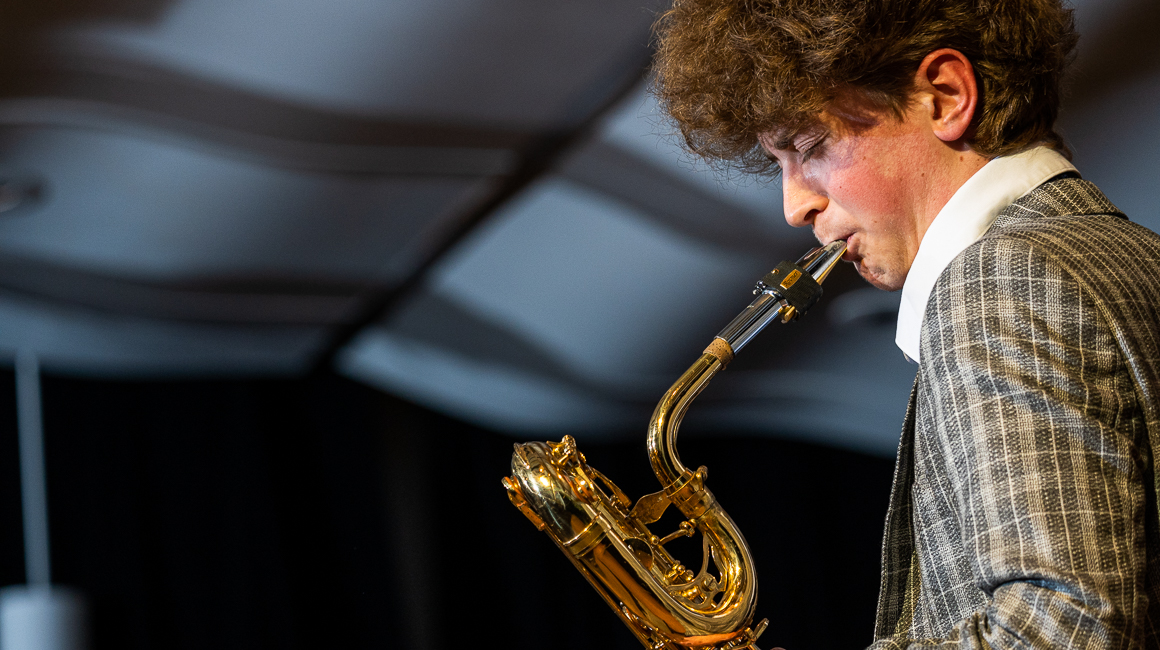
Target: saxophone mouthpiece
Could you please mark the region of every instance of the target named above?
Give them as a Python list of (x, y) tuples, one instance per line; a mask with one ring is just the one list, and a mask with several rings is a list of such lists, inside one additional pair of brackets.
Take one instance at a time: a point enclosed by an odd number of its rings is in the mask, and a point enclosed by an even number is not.
[(844, 240), (835, 240), (829, 244), (814, 249), (802, 256), (796, 263), (812, 276), (817, 283), (821, 284), (844, 254), (848, 243)]
[(844, 254), (847, 246), (845, 240), (836, 240), (824, 246), (818, 247), (805, 254), (795, 263), (783, 262), (757, 282), (754, 292), (757, 298), (723, 330), (715, 337), (726, 344), (731, 354), (714, 354), (726, 363), (769, 323), (776, 319), (789, 322), (797, 318), (815, 304), (822, 294), (821, 284)]

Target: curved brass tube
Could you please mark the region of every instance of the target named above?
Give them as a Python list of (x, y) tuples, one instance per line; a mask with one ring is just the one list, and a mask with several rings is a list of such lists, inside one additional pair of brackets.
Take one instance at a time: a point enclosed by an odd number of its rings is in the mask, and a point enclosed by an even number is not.
[[(654, 650), (710, 649), (733, 650), (756, 649), (755, 642), (767, 622), (751, 627), (757, 597), (757, 580), (750, 551), (739, 529), (705, 485), (707, 469), (690, 470), (682, 464), (675, 447), (679, 426), (690, 404), (742, 347), (775, 318), (787, 323), (814, 304), (822, 292), (819, 285), (845, 250), (845, 242), (836, 242), (811, 252), (794, 264), (783, 262), (757, 284), (757, 298), (717, 336), (698, 360), (671, 386), (655, 408), (648, 431), (648, 457), (663, 490), (640, 498), (634, 505), (620, 489), (588, 464), (570, 435), (558, 443), (533, 442), (516, 445), (512, 461), (513, 477), (503, 479), (512, 503), (555, 542), (647, 649)], [(674, 559), (663, 547), (669, 540), (701, 532), (704, 550), (700, 570), (695, 574)], [(678, 531), (661, 538), (649, 530), (671, 503), (686, 517)], [(719, 575), (709, 572), (710, 559)]]
[(648, 454), (654, 472), (664, 487), (664, 493), (703, 536), (721, 575), (717, 586), (721, 596), (716, 602), (696, 603), (686, 605), (699, 617), (702, 626), (741, 631), (752, 621), (757, 591), (757, 580), (748, 546), (738, 528), (705, 485), (707, 470), (703, 467), (693, 473), (681, 463), (675, 445), (680, 424), (690, 404), (726, 364), (718, 356), (732, 358), (732, 350), (718, 338), (715, 343), (725, 348), (715, 350), (713, 345), (674, 383), (658, 403), (650, 422), (648, 441)]
[(675, 446), (680, 424), (690, 404), (725, 365), (713, 354), (705, 352), (668, 390), (657, 405), (650, 422), (647, 441), (649, 459), (654, 472), (663, 486), (667, 487), (679, 482), (685, 476), (687, 481), (693, 475), (681, 462)]

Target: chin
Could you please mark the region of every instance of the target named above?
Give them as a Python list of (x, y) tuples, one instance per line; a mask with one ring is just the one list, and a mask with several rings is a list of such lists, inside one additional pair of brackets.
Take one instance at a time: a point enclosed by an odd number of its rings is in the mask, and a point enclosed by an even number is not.
[(901, 290), (905, 281), (905, 275), (898, 279), (897, 274), (891, 273), (887, 270), (868, 267), (861, 260), (854, 263), (857, 271), (861, 277), (873, 286), (884, 291), (896, 291)]

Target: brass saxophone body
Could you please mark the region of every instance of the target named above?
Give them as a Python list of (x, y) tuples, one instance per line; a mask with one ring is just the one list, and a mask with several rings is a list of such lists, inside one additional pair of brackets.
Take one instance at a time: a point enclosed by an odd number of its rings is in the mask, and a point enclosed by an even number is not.
[[(663, 490), (642, 497), (635, 503), (609, 479), (587, 464), (571, 435), (558, 442), (532, 442), (516, 445), (512, 460), (512, 476), (502, 479), (512, 503), (539, 529), (547, 533), (647, 649), (657, 650), (686, 648), (719, 650), (753, 648), (767, 621), (752, 625), (757, 595), (757, 580), (750, 551), (739, 529), (706, 486), (707, 468), (691, 471), (681, 463), (675, 446), (679, 425), (692, 401), (753, 337), (775, 318), (787, 322), (809, 309), (821, 295), (821, 283), (845, 251), (845, 242), (838, 241), (814, 250), (795, 263), (783, 262), (756, 285), (757, 298), (712, 341), (698, 360), (674, 383), (657, 405), (648, 428), (648, 455)], [(704, 556), (696, 573), (677, 561), (663, 548), (670, 540), (701, 533)], [(657, 522), (671, 504), (686, 518), (674, 533), (658, 538), (647, 526)], [(717, 574), (710, 571), (710, 558)]]

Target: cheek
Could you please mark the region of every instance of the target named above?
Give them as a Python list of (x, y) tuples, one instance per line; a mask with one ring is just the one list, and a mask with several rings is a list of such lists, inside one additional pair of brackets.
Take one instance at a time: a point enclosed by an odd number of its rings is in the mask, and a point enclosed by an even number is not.
[(902, 196), (901, 185), (897, 180), (873, 165), (861, 165), (856, 168), (852, 167), (830, 176), (832, 198), (840, 202), (848, 212), (856, 216), (866, 225), (877, 224), (888, 220), (898, 210)]
[(834, 158), (828, 181), (834, 198), (844, 203), (847, 210), (857, 216), (863, 227), (888, 227), (901, 215), (908, 213), (915, 166), (925, 165), (907, 134), (888, 130), (883, 133), (851, 137), (843, 141), (843, 146)]

